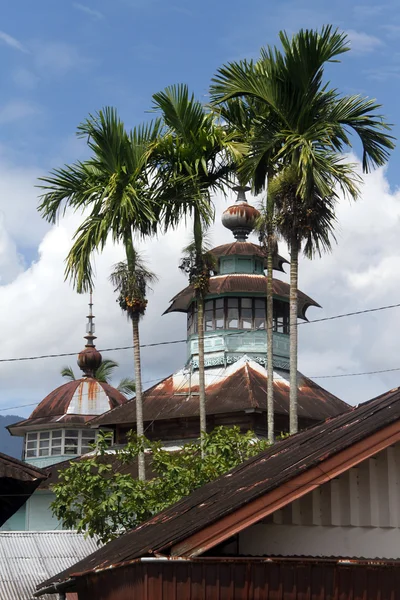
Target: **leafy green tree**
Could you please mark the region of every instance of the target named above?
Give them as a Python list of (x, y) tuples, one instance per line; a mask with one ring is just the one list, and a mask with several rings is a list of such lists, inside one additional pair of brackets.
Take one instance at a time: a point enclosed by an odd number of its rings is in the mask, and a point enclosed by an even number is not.
[(200, 431), (203, 436), (206, 431), (205, 382), (204, 365), (204, 298), (208, 290), (209, 277), (210, 271), (205, 261), (206, 255), (203, 250), (205, 229), (213, 222), (214, 212), (211, 196), (217, 190), (224, 190), (237, 161), (241, 159), (244, 146), (237, 143), (234, 135), (217, 123), (217, 118), (190, 94), (186, 85), (176, 85), (167, 88), (153, 96), (154, 109), (161, 114), (163, 126), (162, 134), (155, 146), (154, 157), (157, 164), (157, 178), (162, 191), (163, 221), (165, 229), (174, 228), (183, 220), (190, 216), (193, 220), (193, 235), (194, 241), (191, 271), (191, 282), (195, 289), (197, 308), (199, 351), (199, 385)]
[[(139, 524), (189, 494), (195, 489), (216, 478), (268, 447), (268, 441), (258, 440), (253, 432), (241, 434), (239, 428), (217, 427), (212, 433), (203, 435), (203, 457), (198, 443), (194, 442), (184, 445), (180, 451), (173, 452), (163, 449), (161, 443), (154, 443), (133, 434), (123, 449), (113, 449), (112, 463), (107, 461), (108, 434), (99, 433), (95, 454), (72, 462), (69, 467), (59, 472), (59, 482), (51, 487), (56, 497), (52, 504), (53, 513), (62, 523), (65, 528), (86, 532), (91, 536), (97, 536), (101, 542), (106, 543)], [(130, 464), (134, 464), (145, 447), (151, 454), (151, 468), (153, 476), (145, 481), (138, 480), (128, 472)]]
[[(248, 156), (246, 169), (258, 174), (258, 181), (262, 186), (262, 172), (272, 180), (277, 171), (284, 170), (283, 176), (275, 182), (275, 197), (280, 197), (286, 213), (280, 217), (282, 231), (289, 245), (291, 261), (290, 284), (290, 432), (297, 432), (297, 367), (298, 259), (303, 240), (306, 255), (311, 256), (330, 247), (329, 236), (333, 232), (335, 203), (338, 198), (338, 188), (356, 199), (359, 193), (356, 166), (342, 162), (342, 153), (352, 146), (350, 134), (355, 132), (362, 146), (362, 166), (364, 173), (387, 162), (390, 150), (394, 148), (393, 138), (388, 134), (391, 128), (377, 111), (381, 108), (377, 101), (357, 96), (342, 96), (324, 80), (324, 68), (328, 62), (338, 62), (338, 56), (348, 51), (347, 36), (325, 25), (320, 31), (301, 30), (290, 39), (285, 32), (279, 33), (283, 51), (273, 48), (262, 49), (258, 62), (244, 61), (232, 63), (222, 67), (213, 81), (212, 96), (214, 104), (225, 103), (237, 98), (250, 99), (264, 105), (254, 125), (254, 136)], [(279, 194), (277, 188), (280, 182), (287, 193), (290, 182), (291, 194)], [(304, 222), (311, 228), (306, 236)]]
[[(49, 222), (54, 222), (69, 209), (83, 213), (84, 217), (74, 236), (74, 242), (66, 259), (66, 278), (70, 278), (79, 293), (93, 289), (93, 272), (92, 261), (94, 253), (103, 251), (108, 239), (121, 244), (125, 251), (128, 269), (134, 278), (136, 253), (132, 239), (135, 233), (145, 236), (151, 235), (157, 228), (160, 208), (155, 199), (157, 195), (157, 179), (153, 177), (149, 163), (151, 148), (159, 133), (159, 121), (135, 128), (128, 133), (114, 108), (105, 108), (94, 116), (90, 115), (78, 128), (78, 136), (86, 139), (91, 154), (90, 158), (52, 171), (49, 176), (40, 179), (43, 192), (38, 210)], [(133, 340), (135, 351), (135, 379), (136, 383), (137, 427), (138, 435), (143, 434), (142, 409), (142, 395), (137, 320), (132, 318)], [(140, 462), (139, 478), (145, 479), (144, 461)]]
[[(103, 360), (100, 366), (94, 373), (94, 377), (97, 381), (105, 383), (110, 383), (114, 372), (119, 366), (117, 362), (111, 359), (103, 359)], [(123, 378), (118, 385), (117, 388), (121, 393), (128, 397), (132, 396), (135, 392), (135, 382), (133, 379)], [(72, 381), (76, 380), (75, 374), (71, 366), (66, 366), (62, 368), (61, 373), (62, 377)]]

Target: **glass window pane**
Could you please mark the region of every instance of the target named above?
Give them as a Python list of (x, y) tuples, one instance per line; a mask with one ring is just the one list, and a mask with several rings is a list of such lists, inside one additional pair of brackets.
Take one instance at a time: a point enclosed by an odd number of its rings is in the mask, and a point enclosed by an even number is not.
[(66, 439), (65, 446), (65, 454), (77, 454), (78, 452), (78, 446), (77, 442), (76, 442), (69, 440)]
[(91, 439), (95, 437), (95, 433), (93, 430), (87, 429), (89, 430), (82, 430), (82, 438), (87, 438)]
[(27, 450), (26, 455), (26, 457), (35, 457), (36, 455), (36, 451), (34, 450)]
[(37, 433), (28, 433), (27, 435), (27, 439), (30, 440), (37, 440)]
[(52, 439), (58, 439), (62, 437), (62, 430), (56, 430), (58, 431), (53, 431), (52, 434)]
[(241, 300), (241, 304), (242, 308), (252, 308), (252, 299), (250, 298), (242, 298)]
[(48, 448), (50, 444), (49, 445), (49, 440), (42, 440), (41, 442), (40, 440), (39, 447), (42, 448)]
[(39, 449), (39, 456), (49, 456), (49, 448), (47, 447), (48, 448), (43, 448)]
[(223, 329), (224, 327), (224, 312), (223, 308), (218, 308), (216, 309), (215, 318), (215, 329)]
[(57, 447), (52, 447), (51, 454), (52, 455), (61, 455), (61, 446)]
[(265, 310), (266, 303), (264, 299), (255, 299), (255, 307), (256, 309), (260, 308)]
[(245, 329), (251, 329), (252, 327), (252, 311), (251, 309), (245, 308), (246, 309), (242, 309), (242, 328)]
[(207, 310), (213, 310), (213, 300), (209, 300), (205, 302), (204, 309)]
[(218, 299), (216, 299), (215, 302), (216, 309), (222, 308), (223, 310), (224, 304), (224, 299), (222, 298)]
[(239, 322), (239, 313), (238, 308), (228, 308), (227, 319), (227, 328), (229, 329), (238, 328)]
[(40, 434), (40, 438), (41, 440), (44, 439), (49, 439), (50, 437), (50, 432), (41, 432)]
[(239, 304), (238, 299), (239, 298), (229, 298), (227, 299), (228, 305), (228, 307), (238, 307)]
[(206, 311), (205, 314), (205, 331), (209, 331), (213, 330), (213, 312), (211, 311)]
[(71, 438), (78, 438), (78, 430), (66, 430), (66, 437)]
[(26, 445), (28, 449), (29, 448), (35, 448), (37, 445), (37, 441), (35, 440), (33, 441), (28, 441)]

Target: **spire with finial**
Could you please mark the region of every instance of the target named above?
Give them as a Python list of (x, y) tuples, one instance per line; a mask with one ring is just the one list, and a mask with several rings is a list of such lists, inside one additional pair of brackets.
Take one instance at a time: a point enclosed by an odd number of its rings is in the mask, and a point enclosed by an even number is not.
[(222, 223), (224, 226), (232, 231), (235, 238), (238, 242), (245, 242), (255, 226), (257, 218), (260, 214), (258, 210), (247, 202), (245, 193), (251, 189), (249, 187), (237, 186), (232, 189), (237, 192), (237, 198), (235, 204), (225, 210), (222, 216)]
[(86, 341), (85, 349), (79, 353), (77, 362), (85, 377), (94, 377), (96, 371), (100, 366), (102, 362), (102, 355), (97, 350), (94, 344), (96, 337), (94, 334), (95, 330), (94, 318), (93, 311), (92, 290), (90, 291), (89, 306), (89, 313), (87, 317), (88, 320), (86, 328), (86, 336), (84, 336), (87, 342)]

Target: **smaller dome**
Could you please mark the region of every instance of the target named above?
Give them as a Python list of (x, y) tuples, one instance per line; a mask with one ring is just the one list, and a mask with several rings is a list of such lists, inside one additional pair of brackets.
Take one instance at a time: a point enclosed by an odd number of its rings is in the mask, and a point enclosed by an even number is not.
[(222, 216), (222, 224), (228, 229), (232, 231), (236, 240), (242, 242), (246, 241), (248, 236), (254, 229), (256, 221), (260, 214), (256, 208), (248, 204), (244, 193), (250, 189), (239, 186), (234, 188), (238, 193), (237, 199), (234, 205), (225, 210)]

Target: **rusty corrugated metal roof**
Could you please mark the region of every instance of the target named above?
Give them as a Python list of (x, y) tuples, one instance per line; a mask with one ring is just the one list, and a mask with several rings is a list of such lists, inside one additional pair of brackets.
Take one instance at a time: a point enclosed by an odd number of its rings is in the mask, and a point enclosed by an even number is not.
[(287, 483), (302, 473), (322, 464), (330, 458), (400, 420), (400, 388), (396, 388), (345, 413), (276, 443), (267, 450), (252, 458), (218, 479), (196, 490), (190, 495), (136, 528), (120, 537), (43, 585), (67, 579), (71, 576), (117, 566), (147, 555), (168, 554), (172, 547), (244, 506)]
[[(256, 256), (262, 258), (264, 262), (264, 267), (267, 268), (267, 257), (266, 250), (261, 246), (248, 242), (240, 242), (236, 241), (228, 244), (221, 245), (210, 250), (210, 253), (216, 257), (237, 255), (240, 256)], [(278, 254), (274, 256), (273, 268), (284, 273), (283, 265), (290, 262)]]
[[(235, 363), (227, 367), (208, 368), (205, 372), (206, 386), (206, 410), (208, 415), (239, 412), (254, 409), (266, 412), (267, 390), (267, 372), (264, 367), (244, 356)], [(143, 414), (146, 422), (199, 416), (199, 405), (198, 396), (189, 396), (189, 375), (184, 371), (180, 371), (163, 380), (143, 393)], [(304, 376), (299, 373), (298, 416), (318, 422), (341, 413), (349, 409), (349, 405)], [(94, 419), (92, 424), (101, 425), (132, 424), (136, 422), (136, 404), (134, 400)], [(274, 374), (274, 391), (275, 413), (289, 415), (289, 393), (290, 389), (289, 374), (285, 371), (276, 370)], [(191, 375), (190, 390), (194, 393), (198, 392), (198, 371)]]
[(26, 501), (42, 481), (46, 479), (48, 475), (45, 471), (11, 457), (4, 454), (0, 453), (0, 526), (4, 524)]
[[(267, 282), (267, 278), (265, 275), (249, 274), (230, 274), (226, 275), (218, 275), (210, 278), (208, 295), (218, 295), (230, 293), (244, 293), (250, 296), (253, 294), (258, 294), (266, 296)], [(169, 307), (164, 314), (172, 312), (186, 312), (195, 296), (195, 291), (192, 284), (180, 292), (172, 299)], [(309, 296), (300, 291), (298, 293), (298, 317), (307, 321), (305, 313), (310, 306), (320, 307), (320, 305)], [(290, 288), (289, 284), (277, 279), (273, 279), (273, 294), (280, 297), (289, 299), (290, 292)]]
[(88, 377), (65, 383), (47, 395), (34, 410), (29, 418), (11, 425), (7, 427), (12, 435), (23, 435), (24, 431), (35, 427), (39, 428), (52, 424), (59, 426), (70, 424), (83, 425), (95, 416), (105, 412), (127, 402), (126, 397), (116, 389), (106, 383)]

